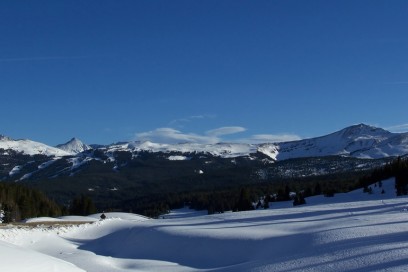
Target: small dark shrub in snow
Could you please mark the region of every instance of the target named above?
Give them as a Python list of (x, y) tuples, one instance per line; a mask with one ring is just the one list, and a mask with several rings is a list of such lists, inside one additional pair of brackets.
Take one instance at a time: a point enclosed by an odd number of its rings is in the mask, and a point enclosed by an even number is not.
[(264, 201), (263, 207), (264, 209), (268, 209), (270, 206), (269, 207), (269, 202), (268, 201)]
[(325, 198), (326, 197), (334, 197), (335, 193), (336, 192), (332, 189), (330, 189), (328, 190), (324, 193)]
[(293, 204), (293, 206), (296, 206), (306, 204), (305, 198), (304, 197), (302, 193), (298, 193), (294, 199)]

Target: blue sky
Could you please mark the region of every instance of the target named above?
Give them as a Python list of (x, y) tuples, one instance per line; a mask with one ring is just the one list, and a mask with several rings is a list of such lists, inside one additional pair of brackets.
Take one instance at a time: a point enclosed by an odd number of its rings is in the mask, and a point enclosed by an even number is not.
[(365, 123), (397, 131), (408, 131), (407, 107), (408, 95), (408, 1), (342, 0), (221, 1), (167, 0), (123, 1), (25, 1), (5, 0), (0, 2), (0, 62), (1, 120), (0, 133), (17, 139), (27, 138), (53, 145), (65, 142), (75, 136), (87, 143), (107, 144), (118, 141), (135, 140), (212, 142), (217, 141), (260, 141), (285, 140), (320, 136), (356, 123)]

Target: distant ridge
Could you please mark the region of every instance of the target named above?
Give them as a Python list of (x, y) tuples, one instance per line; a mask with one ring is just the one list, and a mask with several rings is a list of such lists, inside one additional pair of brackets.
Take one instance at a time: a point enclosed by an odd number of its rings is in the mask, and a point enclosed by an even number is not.
[(200, 144), (196, 143), (171, 144), (155, 143), (147, 141), (143, 142), (137, 141), (110, 145), (105, 148), (106, 151), (127, 151), (136, 152), (140, 151), (159, 152), (202, 153), (208, 153), (212, 155), (226, 158), (231, 157), (248, 156), (257, 152), (262, 153), (274, 160), (283, 160), (295, 158), (331, 156), (347, 156), (359, 158), (375, 159), (396, 156), (400, 156), (408, 154), (408, 133), (392, 133), (384, 129), (362, 124), (357, 124), (327, 135), (314, 138), (286, 142), (257, 144), (237, 143)]
[(87, 145), (78, 139), (74, 138), (64, 144), (59, 145), (55, 148), (39, 143), (28, 140), (23, 140), (15, 141), (5, 136), (0, 136), (0, 148), (7, 150), (10, 149), (30, 155), (41, 154), (52, 156), (72, 156), (91, 149), (97, 149), (105, 153), (110, 153), (118, 151), (124, 151), (134, 153), (145, 151), (155, 153), (157, 152), (168, 153), (174, 152), (182, 154), (201, 153), (224, 158), (231, 158), (243, 156), (249, 156), (256, 153), (261, 153), (273, 160), (277, 161), (295, 158), (333, 156), (348, 156), (357, 158), (374, 159), (398, 156), (402, 156), (408, 154), (408, 133), (392, 133), (384, 129), (364, 124), (357, 124), (345, 128), (327, 135), (308, 139), (287, 142), (255, 144), (243, 143), (221, 143), (211, 144), (189, 143), (172, 144), (158, 143), (147, 141), (140, 141), (120, 142), (109, 145)]

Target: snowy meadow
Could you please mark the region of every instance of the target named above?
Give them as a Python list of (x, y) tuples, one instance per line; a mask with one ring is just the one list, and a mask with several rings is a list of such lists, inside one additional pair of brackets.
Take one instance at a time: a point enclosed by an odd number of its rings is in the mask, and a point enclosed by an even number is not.
[[(372, 194), (363, 193), (362, 189), (345, 194), (338, 194), (333, 197), (314, 196), (306, 199), (307, 205), (293, 207), (291, 202), (272, 203), (269, 209), (244, 212), (208, 215), (186, 209), (174, 211), (160, 219), (150, 219), (135, 214), (107, 213), (107, 219), (100, 221), (98, 214), (87, 217), (35, 218), (27, 220), (36, 226), (17, 226), (4, 224), (0, 226), (0, 262), (2, 271), (53, 271), (60, 272), (71, 271), (108, 272), (131, 271), (333, 271), (408, 271), (408, 197), (395, 197), (394, 188), (394, 179), (383, 181), (383, 188), (375, 187)], [(65, 221), (83, 221), (83, 224), (57, 224)], [(54, 221), (53, 225), (45, 225), (43, 221)], [(385, 194), (380, 193), (384, 188)]]

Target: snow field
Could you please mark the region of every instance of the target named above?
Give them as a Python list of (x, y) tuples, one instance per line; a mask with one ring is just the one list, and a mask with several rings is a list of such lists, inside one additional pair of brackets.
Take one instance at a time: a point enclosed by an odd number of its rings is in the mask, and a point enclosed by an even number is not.
[[(373, 187), (373, 194), (362, 193), (362, 189), (346, 194), (339, 194), (332, 198), (326, 198), (322, 196), (307, 198), (307, 205), (292, 207), (291, 202), (273, 203), (270, 209), (236, 213), (205, 215), (201, 212), (193, 212), (185, 209), (174, 211), (160, 219), (154, 220), (131, 214), (107, 214), (109, 219), (99, 222), (99, 214), (81, 219), (85, 220), (98, 220), (91, 223), (76, 225), (46, 227), (40, 223), (49, 219), (31, 219), (40, 225), (35, 228), (20, 228), (4, 226), (0, 229), (0, 261), (7, 271), (90, 271), (108, 271), (112, 272), (129, 271), (322, 271), (408, 271), (408, 232), (408, 198), (404, 197), (395, 198), (392, 179), (383, 182), (383, 187)], [(20, 256), (25, 256), (25, 262), (19, 262)], [(73, 216), (58, 220), (73, 220)], [(382, 188), (387, 193), (381, 195)], [(36, 269), (23, 270), (28, 267)], [(37, 261), (40, 258), (43, 266)]]

